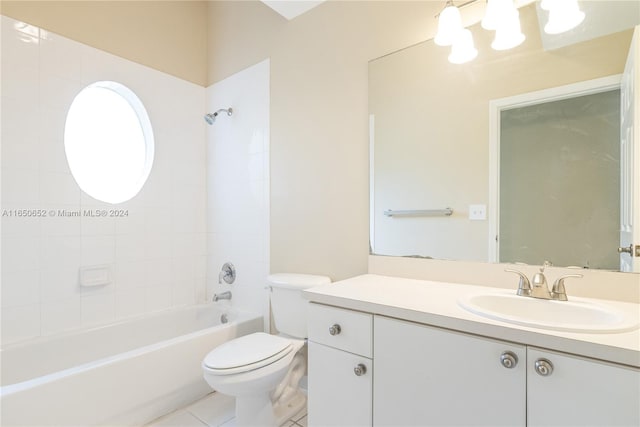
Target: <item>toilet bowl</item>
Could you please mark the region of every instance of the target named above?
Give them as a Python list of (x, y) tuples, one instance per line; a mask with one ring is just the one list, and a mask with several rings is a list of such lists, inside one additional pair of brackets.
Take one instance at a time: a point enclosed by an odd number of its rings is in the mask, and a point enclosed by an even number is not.
[(303, 393), (291, 393), (293, 386), (288, 387), (289, 392), (286, 396), (284, 391), (277, 397), (274, 392), (280, 384), (289, 383), (297, 376), (296, 384), (304, 373), (304, 363), (292, 364), (296, 357), (301, 358), (299, 351), (304, 345), (304, 341), (285, 338), (264, 333), (253, 333), (225, 343), (207, 355), (202, 364), (205, 379), (211, 387), (221, 393), (236, 397), (236, 425), (269, 426), (279, 424), (302, 409), (307, 399)]
[(236, 397), (236, 426), (278, 426), (304, 408), (306, 403), (306, 395), (299, 387), (299, 383), (306, 370), (306, 354), (305, 350), (307, 301), (302, 298), (300, 290), (315, 286), (330, 283), (330, 279), (324, 276), (318, 276), (295, 274), (276, 274), (269, 276), (268, 282), (271, 293), (271, 307), (275, 326), (281, 334), (275, 335), (259, 332), (240, 337), (225, 343), (211, 351), (203, 360), (202, 365), (205, 380), (215, 391)]

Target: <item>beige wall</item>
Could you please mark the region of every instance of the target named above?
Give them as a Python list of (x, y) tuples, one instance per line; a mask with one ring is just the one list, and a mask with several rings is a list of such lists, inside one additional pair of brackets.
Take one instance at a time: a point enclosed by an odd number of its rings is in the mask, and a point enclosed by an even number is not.
[(215, 83), (270, 56), (277, 35), (280, 30), (286, 27), (287, 20), (259, 1), (210, 1), (208, 12), (208, 37), (207, 41), (208, 51), (208, 85)]
[(216, 2), (211, 6), (209, 36), (210, 54), (209, 82), (217, 81), (266, 57), (271, 57), (271, 270), (326, 274), (337, 280), (367, 272), (368, 240), (368, 115), (367, 85), (369, 60), (431, 37), (435, 29), (435, 15), (441, 6), (440, 2), (354, 2), (330, 1), (291, 21), (281, 18), (258, 2)]
[(206, 43), (207, 21), (207, 1), (32, 1), (28, 0), (0, 2), (2, 14), (37, 26), (91, 46), (136, 62), (203, 86), (207, 83), (207, 52)]

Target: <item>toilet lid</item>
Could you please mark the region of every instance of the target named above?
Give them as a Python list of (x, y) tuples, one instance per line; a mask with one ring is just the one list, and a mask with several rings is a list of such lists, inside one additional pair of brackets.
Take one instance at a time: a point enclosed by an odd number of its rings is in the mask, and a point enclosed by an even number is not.
[(281, 337), (259, 332), (237, 338), (227, 342), (219, 346), (210, 352), (204, 359), (204, 364), (207, 368), (219, 371), (228, 371), (229, 374), (256, 369), (274, 362), (283, 357), (291, 351), (292, 347), (291, 341)]

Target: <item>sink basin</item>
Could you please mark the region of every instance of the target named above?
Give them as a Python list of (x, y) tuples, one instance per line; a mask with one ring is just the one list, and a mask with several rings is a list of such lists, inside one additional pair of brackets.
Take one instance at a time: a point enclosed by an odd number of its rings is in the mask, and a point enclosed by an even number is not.
[(525, 326), (560, 331), (591, 333), (606, 333), (621, 332), (635, 329), (640, 325), (638, 315), (633, 315), (615, 307), (580, 298), (572, 298), (568, 301), (558, 301), (519, 296), (511, 292), (496, 293), (472, 294), (458, 299), (459, 305), (469, 312), (488, 318)]

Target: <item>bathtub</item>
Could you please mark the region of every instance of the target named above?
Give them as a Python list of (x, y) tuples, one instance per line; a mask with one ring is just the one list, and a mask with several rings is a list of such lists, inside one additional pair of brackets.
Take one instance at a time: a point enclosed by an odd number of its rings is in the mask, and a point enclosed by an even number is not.
[(212, 391), (203, 379), (200, 362), (211, 349), (235, 337), (263, 330), (263, 317), (231, 311), (226, 305), (214, 303), (169, 310), (144, 317), (92, 329), (58, 335), (5, 346), (0, 352), (1, 369), (0, 402), (0, 424), (7, 427), (24, 425), (37, 426), (139, 426), (205, 395)]

